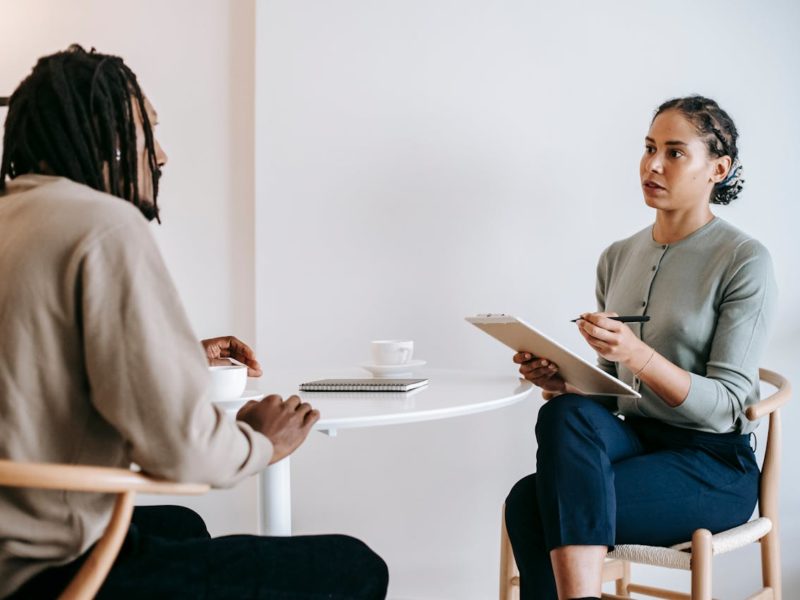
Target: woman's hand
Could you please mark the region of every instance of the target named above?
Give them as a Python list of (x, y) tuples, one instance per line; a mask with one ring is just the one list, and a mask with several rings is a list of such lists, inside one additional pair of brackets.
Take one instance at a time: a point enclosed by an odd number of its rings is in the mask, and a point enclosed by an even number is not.
[(548, 360), (532, 356), (530, 353), (520, 352), (514, 355), (513, 360), (515, 363), (520, 365), (519, 371), (525, 379), (532, 382), (543, 390), (543, 399), (548, 400), (557, 395), (567, 392), (567, 385), (558, 373), (558, 366)]
[(212, 338), (201, 341), (210, 365), (226, 365), (231, 364), (228, 359), (234, 359), (248, 367), (248, 377), (258, 377), (262, 375), (262, 370), (253, 350), (246, 344), (233, 336), (223, 336), (225, 337)]
[(646, 359), (650, 349), (635, 335), (630, 327), (626, 324), (609, 318), (618, 314), (610, 312), (608, 313), (583, 313), (577, 323), (579, 331), (590, 346), (601, 356), (610, 361), (624, 364), (629, 367), (642, 362), (641, 358)]

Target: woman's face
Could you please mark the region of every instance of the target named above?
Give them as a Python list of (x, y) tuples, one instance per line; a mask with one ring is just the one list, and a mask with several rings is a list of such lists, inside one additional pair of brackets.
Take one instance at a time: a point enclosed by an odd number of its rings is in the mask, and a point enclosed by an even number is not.
[(645, 202), (650, 207), (670, 211), (684, 211), (707, 206), (714, 185), (725, 178), (731, 163), (730, 157), (710, 157), (705, 140), (699, 136), (693, 124), (678, 110), (667, 110), (655, 118), (645, 139), (645, 150), (640, 163), (640, 176)]

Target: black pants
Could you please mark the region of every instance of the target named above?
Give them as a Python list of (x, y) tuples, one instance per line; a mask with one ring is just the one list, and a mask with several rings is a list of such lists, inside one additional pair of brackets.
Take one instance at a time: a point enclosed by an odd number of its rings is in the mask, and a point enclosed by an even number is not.
[[(388, 584), (388, 570), (383, 560), (359, 540), (341, 535), (282, 537), (265, 537), (241, 535), (211, 538), (201, 517), (189, 509), (173, 506), (135, 507), (131, 526), (119, 556), (97, 597), (103, 599), (143, 598), (153, 600), (160, 598), (306, 600), (375, 600), (385, 598)], [(55, 598), (85, 561), (85, 555), (68, 565), (47, 570), (25, 584), (12, 598)]]
[(717, 434), (673, 427), (652, 419), (632, 418), (620, 419), (596, 401), (577, 395), (562, 395), (546, 403), (540, 411), (536, 425), (537, 449), (537, 472), (518, 481), (506, 500), (506, 525), (520, 574), (521, 598), (543, 600), (557, 597), (549, 551), (565, 545), (602, 545), (611, 548), (616, 544), (670, 545), (690, 540), (694, 529), (706, 528), (715, 533), (741, 524), (750, 518), (757, 501), (759, 470), (747, 435)]

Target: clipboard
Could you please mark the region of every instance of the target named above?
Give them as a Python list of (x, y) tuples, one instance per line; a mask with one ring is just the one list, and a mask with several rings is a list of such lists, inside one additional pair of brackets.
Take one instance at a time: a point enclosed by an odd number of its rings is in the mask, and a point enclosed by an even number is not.
[(480, 314), (473, 317), (466, 317), (466, 320), (512, 349), (516, 352), (527, 352), (536, 357), (546, 358), (559, 366), (559, 373), (564, 380), (587, 395), (603, 395), (636, 398), (641, 398), (640, 394), (625, 383), (607, 373), (561, 345), (527, 323), (514, 316), (502, 314)]

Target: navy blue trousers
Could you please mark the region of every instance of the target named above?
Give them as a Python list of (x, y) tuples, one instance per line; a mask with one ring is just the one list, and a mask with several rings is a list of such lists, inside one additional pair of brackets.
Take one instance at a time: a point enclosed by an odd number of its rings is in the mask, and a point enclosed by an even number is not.
[[(189, 509), (175, 506), (135, 507), (131, 525), (121, 552), (97, 596), (99, 600), (149, 599), (323, 600), (383, 600), (388, 584), (388, 570), (383, 560), (359, 540), (343, 535), (276, 537), (239, 535), (211, 538), (201, 517)], [(88, 553), (71, 563), (46, 570), (25, 584), (9, 600), (56, 598), (83, 564)]]
[(565, 545), (603, 545), (612, 548), (616, 544), (670, 545), (691, 539), (694, 529), (707, 528), (714, 533), (744, 523), (752, 514), (757, 501), (759, 478), (758, 466), (747, 435), (710, 433), (674, 427), (656, 420), (634, 417), (618, 418), (600, 403), (582, 396), (569, 394), (554, 398), (542, 406), (536, 423), (537, 451), (537, 472), (520, 480), (507, 496), (505, 520), (520, 575), (522, 600), (557, 598), (549, 551)]

